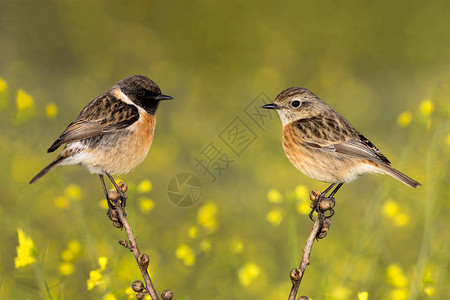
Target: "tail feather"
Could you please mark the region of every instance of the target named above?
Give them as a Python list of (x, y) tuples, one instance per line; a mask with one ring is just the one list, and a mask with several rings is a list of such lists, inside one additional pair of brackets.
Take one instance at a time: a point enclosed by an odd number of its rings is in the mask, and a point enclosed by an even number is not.
[(411, 187), (416, 188), (419, 186), (423, 186), (420, 183), (416, 181), (399, 171), (386, 164), (384, 164), (381, 166), (385, 173), (391, 176), (405, 184)]
[(63, 158), (64, 157), (57, 157), (56, 159), (47, 166), (34, 177), (33, 178), (29, 183), (30, 184), (34, 183), (36, 181), (55, 167), (60, 163)]

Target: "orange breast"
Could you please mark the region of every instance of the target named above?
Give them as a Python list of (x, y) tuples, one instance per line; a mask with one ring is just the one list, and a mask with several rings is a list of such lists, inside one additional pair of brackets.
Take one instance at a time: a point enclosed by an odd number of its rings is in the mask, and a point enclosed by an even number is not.
[(149, 114), (145, 112), (140, 112), (140, 117), (138, 121), (127, 128), (110, 135), (103, 136), (101, 145), (93, 150), (89, 151), (89, 156), (82, 164), (94, 173), (106, 172), (113, 174), (127, 173), (140, 164), (145, 158), (151, 146), (153, 140), (156, 121), (155, 116)]

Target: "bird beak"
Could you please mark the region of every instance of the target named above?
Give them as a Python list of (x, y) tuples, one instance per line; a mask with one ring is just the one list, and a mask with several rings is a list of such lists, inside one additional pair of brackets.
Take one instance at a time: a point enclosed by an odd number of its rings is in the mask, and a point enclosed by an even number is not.
[(161, 94), (157, 96), (156, 95), (155, 100), (169, 100), (173, 99), (172, 97), (167, 95)]
[(262, 108), (269, 109), (281, 109), (281, 107), (274, 103), (270, 103), (272, 104), (267, 104), (263, 106), (262, 107)]

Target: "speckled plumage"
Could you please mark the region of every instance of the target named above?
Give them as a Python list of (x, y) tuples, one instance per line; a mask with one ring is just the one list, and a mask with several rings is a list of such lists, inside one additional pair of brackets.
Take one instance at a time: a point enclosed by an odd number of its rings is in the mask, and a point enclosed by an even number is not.
[(412, 187), (416, 187), (420, 184), (397, 170), (390, 166), (390, 161), (380, 152), (378, 148), (354, 128), (350, 123), (314, 94), (305, 88), (294, 87), (286, 90), (279, 94), (273, 104), (269, 104), (263, 107), (276, 109), (283, 124), (283, 148), (291, 163), (304, 174), (321, 181), (333, 183), (342, 183), (352, 181), (360, 175), (375, 173), (387, 174)]
[(134, 75), (124, 79), (113, 86), (105, 93), (97, 97), (85, 106), (74, 122), (69, 125), (55, 142), (49, 147), (48, 152), (52, 152), (62, 145), (67, 144), (57, 158), (32, 179), (30, 183), (34, 182), (53, 168), (60, 165), (70, 165), (79, 164), (85, 167), (92, 173), (101, 174), (116, 174), (129, 172), (144, 160), (152, 144), (156, 120), (155, 115), (159, 101), (173, 98), (162, 94), (158, 86), (150, 79), (141, 75)]

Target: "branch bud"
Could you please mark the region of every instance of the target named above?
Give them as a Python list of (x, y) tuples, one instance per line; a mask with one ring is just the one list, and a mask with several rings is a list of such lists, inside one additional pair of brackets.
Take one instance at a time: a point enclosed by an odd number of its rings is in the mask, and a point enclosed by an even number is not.
[(299, 269), (295, 268), (290, 271), (290, 277), (292, 282), (296, 282), (297, 281), (302, 277), (302, 273)]
[(161, 296), (163, 300), (172, 300), (173, 296), (173, 292), (169, 289), (167, 289), (162, 292)]
[(322, 200), (319, 204), (319, 209), (322, 211), (326, 211), (330, 209), (331, 207), (331, 201), (327, 199)]
[(132, 287), (133, 291), (137, 292), (141, 292), (143, 291), (145, 287), (142, 281), (138, 280), (137, 280), (132, 283)]
[(149, 256), (146, 254), (141, 254), (138, 259), (140, 264), (145, 268), (147, 268), (147, 267), (149, 263)]
[(121, 223), (118, 221), (113, 221), (113, 226), (116, 228), (122, 229), (123, 227), (122, 223)]
[(108, 199), (109, 199), (114, 202), (116, 202), (120, 197), (119, 193), (118, 192), (114, 190), (110, 190), (108, 193)]
[(314, 191), (311, 191), (309, 195), (310, 199), (310, 200), (314, 202), (318, 200), (318, 196), (319, 197), (321, 193), (317, 190), (312, 190)]
[(326, 237), (327, 236), (327, 232), (325, 230), (324, 232), (320, 232), (320, 233), (317, 237), (318, 239), (322, 239)]
[(122, 192), (122, 193), (126, 193), (128, 189), (128, 187), (127, 183), (123, 182), (120, 182), (119, 181), (118, 186)]
[(144, 299), (146, 294), (143, 292), (139, 292), (136, 294), (136, 298), (139, 300), (140, 300)]

